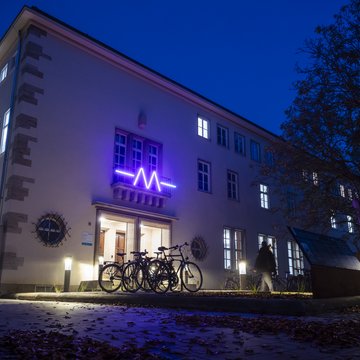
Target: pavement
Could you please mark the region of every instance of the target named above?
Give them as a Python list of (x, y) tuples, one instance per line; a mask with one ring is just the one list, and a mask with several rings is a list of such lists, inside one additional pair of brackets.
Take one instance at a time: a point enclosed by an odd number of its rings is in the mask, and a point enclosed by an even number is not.
[(101, 291), (79, 292), (49, 292), (17, 293), (0, 295), (0, 298), (37, 301), (35, 300), (52, 301), (79, 302), (86, 303), (111, 304), (119, 304), (135, 306), (151, 306), (155, 307), (211, 311), (235, 312), (279, 315), (302, 316), (317, 315), (340, 310), (347, 307), (360, 306), (360, 296), (345, 297), (322, 299), (314, 299), (309, 295), (297, 296), (299, 295), (286, 296), (274, 293), (270, 296), (257, 296), (245, 292), (237, 291), (232, 292), (224, 291), (217, 291), (205, 290), (193, 294), (188, 292), (159, 294), (143, 292), (132, 293), (118, 292), (110, 294)]
[[(325, 299), (250, 298), (234, 294), (204, 291), (197, 294), (162, 294), (141, 293), (129, 294), (125, 293), (107, 294), (103, 292), (49, 293), (22, 293), (2, 295), (0, 299), (0, 338), (12, 331), (35, 331), (58, 332), (82, 338), (86, 337), (121, 348), (127, 344), (144, 349), (163, 359), (185, 360), (240, 359), (262, 360), (275, 359), (308, 359), (321, 360), (360, 359), (359, 327), (360, 323), (360, 297)], [(353, 325), (358, 329), (355, 341), (339, 342), (338, 337), (348, 337)], [(0, 359), (25, 359), (24, 355), (17, 357), (12, 357), (0, 349)], [(329, 345), (329, 341), (324, 336), (334, 336), (334, 343)], [(305, 330), (300, 337), (293, 332), (295, 328), (299, 331)], [(351, 312), (342, 312), (346, 308), (356, 309)], [(311, 332), (313, 328), (319, 329), (318, 333)], [(134, 355), (134, 359), (143, 359)], [(39, 357), (27, 357), (35, 360)], [(334, 328), (335, 334), (329, 331)]]

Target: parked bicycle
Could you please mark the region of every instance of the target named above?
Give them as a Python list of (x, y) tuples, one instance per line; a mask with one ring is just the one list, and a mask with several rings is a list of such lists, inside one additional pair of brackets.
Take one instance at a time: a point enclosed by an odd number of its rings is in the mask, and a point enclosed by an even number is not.
[(117, 253), (117, 255), (121, 257), (122, 261), (120, 262), (112, 262), (105, 264), (102, 268), (99, 273), (98, 281), (100, 288), (106, 292), (111, 293), (116, 291), (121, 288), (123, 284), (122, 277), (124, 266), (124, 258), (127, 253)]
[[(171, 291), (180, 291), (184, 288), (190, 292), (196, 292), (201, 289), (203, 281), (202, 273), (198, 265), (188, 259), (183, 252), (183, 247), (190, 245), (186, 242), (181, 245), (177, 245), (167, 248), (163, 246), (158, 248), (159, 252), (156, 253), (158, 257), (156, 260), (159, 264), (159, 269), (161, 270), (158, 274), (154, 273), (151, 284), (152, 289), (156, 292), (164, 292), (160, 290), (168, 284)], [(165, 268), (168, 269), (168, 274), (166, 274)], [(177, 250), (177, 254), (172, 253)]]
[[(160, 276), (168, 278), (169, 276), (169, 270), (162, 265), (159, 261), (147, 256), (148, 252), (146, 250), (142, 252), (136, 251), (130, 253), (134, 255), (134, 260), (131, 261), (124, 267), (122, 275), (124, 289), (129, 292), (135, 292), (141, 289), (147, 291), (154, 290), (156, 286), (155, 286), (154, 282), (155, 276), (159, 277)], [(158, 285), (157, 292), (166, 292), (169, 287), (169, 283), (166, 287), (164, 284), (162, 286)]]

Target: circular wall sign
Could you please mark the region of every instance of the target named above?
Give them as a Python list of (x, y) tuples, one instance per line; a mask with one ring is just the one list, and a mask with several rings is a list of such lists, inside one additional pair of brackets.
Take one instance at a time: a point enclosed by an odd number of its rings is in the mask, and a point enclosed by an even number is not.
[(200, 236), (195, 236), (191, 242), (191, 252), (193, 256), (196, 260), (200, 260), (200, 261), (205, 259), (207, 255), (208, 249), (207, 245), (204, 239)]
[(41, 217), (36, 224), (36, 229), (35, 231), (39, 239), (45, 246), (52, 247), (56, 247), (60, 245), (64, 239), (66, 241), (66, 235), (69, 235), (67, 225), (63, 217), (57, 214), (47, 214)]

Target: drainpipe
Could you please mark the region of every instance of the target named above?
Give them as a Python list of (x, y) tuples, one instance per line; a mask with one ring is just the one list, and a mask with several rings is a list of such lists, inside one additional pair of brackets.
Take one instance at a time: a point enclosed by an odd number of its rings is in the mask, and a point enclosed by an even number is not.
[(2, 277), (4, 256), (5, 244), (5, 236), (3, 218), (4, 197), (5, 189), (5, 183), (7, 175), (8, 165), (10, 152), (10, 148), (9, 150), (13, 129), (13, 123), (15, 108), (15, 102), (16, 98), (17, 86), (20, 64), (20, 59), (22, 43), (22, 35), (20, 30), (18, 33), (18, 41), (17, 52), (15, 62), (15, 68), (14, 72), (11, 92), (10, 105), (10, 114), (8, 127), (8, 131), (5, 148), (2, 170), (1, 178), (0, 183), (0, 286)]

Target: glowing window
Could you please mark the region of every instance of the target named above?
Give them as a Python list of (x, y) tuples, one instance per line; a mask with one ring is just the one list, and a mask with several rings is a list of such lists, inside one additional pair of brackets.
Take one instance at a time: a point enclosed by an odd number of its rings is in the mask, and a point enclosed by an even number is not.
[(341, 197), (345, 197), (345, 189), (344, 185), (340, 184), (339, 185), (339, 193)]
[(6, 76), (7, 76), (8, 68), (8, 64), (6, 64), (2, 69), (0, 73), (0, 83), (5, 80)]
[(6, 148), (6, 142), (8, 133), (8, 129), (10, 116), (10, 109), (8, 109), (5, 113), (4, 115), (2, 129), (1, 141), (0, 148), (0, 154), (4, 153)]
[(224, 269), (231, 270), (231, 242), (230, 229), (225, 228), (223, 231), (223, 235), (224, 253)]
[(207, 139), (209, 139), (209, 124), (208, 120), (204, 119), (205, 118), (198, 117), (198, 135)]
[(296, 276), (301, 274), (302, 276), (304, 273), (304, 259), (303, 254), (297, 243), (293, 241), (289, 241), (287, 242), (288, 250), (288, 259), (289, 271), (290, 275), (292, 275)]
[(263, 241), (265, 241), (268, 245), (272, 246), (270, 248), (274, 255), (276, 263), (276, 267), (278, 268), (277, 246), (277, 242), (275, 237), (273, 236), (262, 234), (258, 234), (258, 244), (259, 250), (262, 246)]
[(347, 222), (348, 232), (350, 233), (354, 233), (354, 226), (353, 221), (351, 216), (347, 215)]
[(261, 207), (267, 209), (269, 209), (269, 193), (268, 186), (263, 184), (260, 184), (260, 199)]
[(337, 229), (338, 226), (337, 225), (336, 217), (333, 215), (333, 217), (332, 215), (330, 219), (331, 225), (331, 226), (333, 229)]

